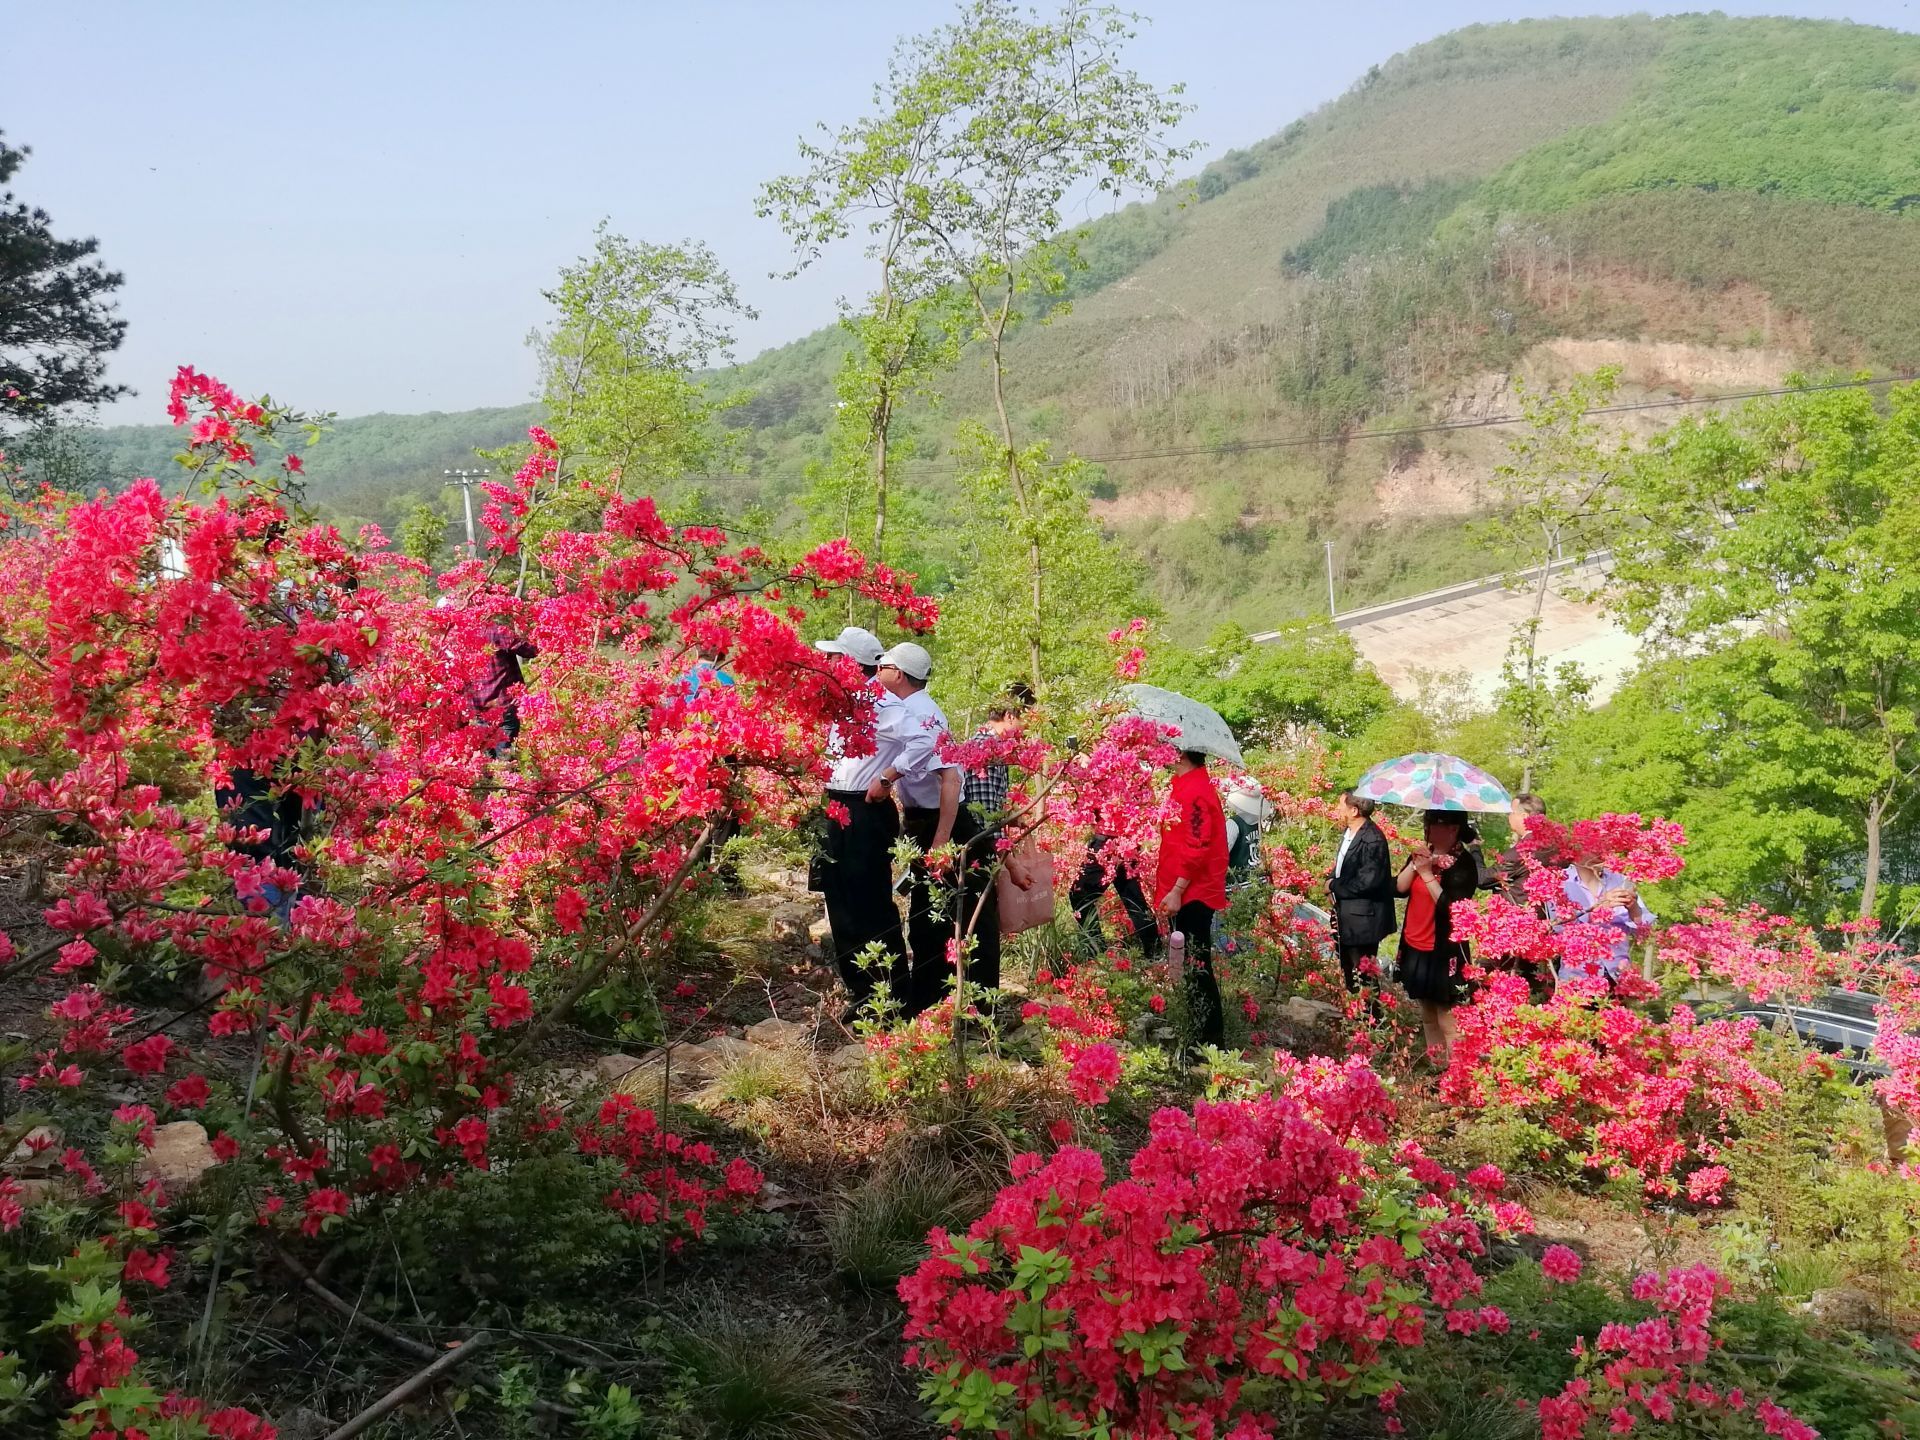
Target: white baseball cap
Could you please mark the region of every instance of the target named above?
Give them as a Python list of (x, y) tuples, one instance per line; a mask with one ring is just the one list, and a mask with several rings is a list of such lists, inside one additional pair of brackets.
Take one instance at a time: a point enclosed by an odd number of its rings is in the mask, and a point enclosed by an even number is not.
[(877, 665), (881, 660), (884, 647), (877, 637), (864, 628), (850, 626), (843, 629), (834, 640), (815, 641), (815, 649), (826, 653), (847, 655), (861, 665)]
[(931, 657), (927, 650), (914, 642), (903, 642), (894, 646), (879, 657), (879, 663), (884, 666), (893, 666), (914, 680), (925, 681), (930, 673), (932, 662)]

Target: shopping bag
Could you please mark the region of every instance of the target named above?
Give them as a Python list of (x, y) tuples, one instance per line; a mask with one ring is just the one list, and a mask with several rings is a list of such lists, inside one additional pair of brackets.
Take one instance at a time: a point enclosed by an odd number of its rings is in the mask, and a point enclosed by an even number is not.
[(1028, 836), (1006, 854), (1001, 868), (995, 878), (1001, 934), (1015, 935), (1052, 922), (1055, 914), (1055, 871), (1053, 858)]

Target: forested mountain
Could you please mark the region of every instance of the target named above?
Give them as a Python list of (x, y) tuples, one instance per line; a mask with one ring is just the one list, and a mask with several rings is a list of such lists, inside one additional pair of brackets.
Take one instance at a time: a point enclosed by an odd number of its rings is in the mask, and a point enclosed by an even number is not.
[[(1517, 22), (1463, 29), (1375, 65), (1340, 99), (1206, 168), (1190, 186), (1093, 223), (1082, 237), (1086, 265), (1052, 315), (1032, 315), (1011, 348), (1011, 390), (1028, 426), (1103, 462), (1095, 486), (1107, 524), (1140, 548), (1173, 623), (1193, 633), (1227, 617), (1262, 626), (1324, 606), (1323, 541), (1333, 541), (1344, 606), (1417, 589), (1484, 569), (1462, 532), (1500, 448), (1498, 428), (1305, 443), (1309, 439), (1510, 414), (1514, 376), (1548, 381), (1610, 361), (1624, 367), (1621, 400), (1763, 389), (1795, 370), (1911, 370), (1920, 351), (1920, 36), (1838, 23), (1701, 17)], [(792, 519), (808, 462), (821, 456), (843, 334), (831, 327), (718, 376), (741, 434), (727, 474), (694, 482), (727, 507), (757, 504)], [(316, 498), (347, 513), (392, 523), (415, 499), (439, 495), (439, 470), (518, 432), (530, 409), (346, 421), (309, 457)], [(981, 369), (964, 357), (934, 404), (908, 415), (921, 560), (937, 569), (952, 427), (987, 405)], [(117, 457), (151, 469), (170, 447), (158, 431), (106, 431)]]
[[(448, 515), (457, 515), (457, 496), (450, 503), (443, 495), (445, 469), (476, 466), (475, 448), (491, 449), (525, 439), (526, 427), (539, 418), (539, 406), (530, 403), (522, 406), (405, 415), (381, 414), (336, 420), (303, 457), (310, 499), (317, 506), (350, 521), (375, 520), (391, 528), (417, 503), (449, 504)], [(179, 433), (167, 426), (118, 426), (97, 431), (100, 469), (117, 479), (178, 474), (171, 457), (182, 447)]]

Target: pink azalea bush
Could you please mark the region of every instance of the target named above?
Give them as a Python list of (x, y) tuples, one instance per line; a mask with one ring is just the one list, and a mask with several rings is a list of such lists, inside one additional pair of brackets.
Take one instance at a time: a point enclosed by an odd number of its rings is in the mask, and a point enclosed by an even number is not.
[[(800, 634), (809, 604), (855, 592), (909, 633), (929, 628), (936, 610), (901, 577), (838, 542), (783, 563), (710, 527), (668, 525), (649, 500), (596, 490), (562, 470), (555, 441), (536, 426), (519, 473), (489, 486), (482, 551), (437, 580), (370, 529), (353, 538), (297, 518), (298, 456), (262, 464), (301, 419), (182, 368), (169, 404), (211, 500), (176, 499), (151, 478), (114, 493), (0, 502), (0, 676), (10, 701), (0, 744), (0, 834), (49, 836), (45, 942), (0, 941), (0, 985), (44, 993), (48, 1025), (37, 1049), (5, 1079), (24, 1107), (76, 1138), (60, 1157), (57, 1197), (100, 1216), (99, 1238), (52, 1270), (68, 1290), (68, 1423), (87, 1436), (271, 1434), (153, 1386), (129, 1341), (143, 1294), (176, 1282), (184, 1262), (163, 1243), (172, 1196), (139, 1173), (157, 1119), (194, 1118), (262, 1224), (297, 1243), (356, 1224), (374, 1200), (492, 1166), (547, 1033), (606, 971), (659, 964), (679, 899), (704, 861), (703, 835), (722, 820), (789, 817), (824, 777), (827, 728), (870, 737), (872, 697), (854, 665), (815, 651)], [(325, 821), (287, 857), (259, 858), (265, 836), (209, 801), (244, 772)], [(542, 659), (517, 699), (519, 736), (503, 757), (504, 709), (473, 697), (503, 634), (527, 637)], [(639, 1198), (621, 1201), (637, 1223), (699, 1234), (705, 1205), (744, 1197), (751, 1177), (730, 1166), (653, 1215)], [(627, 1116), (597, 1143), (628, 1161), (635, 1195), (669, 1158), (684, 1177), (705, 1164)], [(207, 998), (172, 1015), (140, 1014), (126, 994), (193, 983)], [(690, 691), (684, 673), (698, 654), (724, 654), (737, 685)], [(35, 1226), (17, 1179), (0, 1183), (0, 1230)], [(581, 531), (536, 526), (561, 499), (599, 523)], [(111, 1216), (142, 1205), (156, 1223), (131, 1236)]]
[(1506, 1326), (1504, 1314), (1478, 1303), (1488, 1198), (1414, 1150), (1387, 1150), (1391, 1104), (1379, 1079), (1363, 1062), (1292, 1067), (1275, 1092), (1246, 1101), (1161, 1110), (1124, 1178), (1110, 1183), (1100, 1157), (1076, 1146), (1017, 1160), (1014, 1180), (963, 1237), (933, 1231), (930, 1257), (899, 1286), (908, 1310), (909, 1363), (928, 1371), (923, 1389), (942, 1423), (969, 1432), (1032, 1431), (1063, 1434), (1088, 1429), (1135, 1436), (1269, 1436), (1295, 1408), (1364, 1396), (1390, 1412), (1397, 1393), (1389, 1357), (1440, 1330), (1461, 1333)]
[(1731, 1290), (1726, 1279), (1705, 1265), (1637, 1275), (1631, 1286), (1632, 1300), (1652, 1307), (1644, 1319), (1607, 1322), (1594, 1336), (1576, 1342), (1577, 1374), (1558, 1394), (1538, 1401), (1542, 1440), (1577, 1440), (1634, 1433), (1776, 1437), (1780, 1440), (1817, 1440), (1818, 1432), (1767, 1397), (1750, 1397), (1739, 1389), (1716, 1387), (1702, 1370), (1715, 1344), (1711, 1329), (1715, 1302)]

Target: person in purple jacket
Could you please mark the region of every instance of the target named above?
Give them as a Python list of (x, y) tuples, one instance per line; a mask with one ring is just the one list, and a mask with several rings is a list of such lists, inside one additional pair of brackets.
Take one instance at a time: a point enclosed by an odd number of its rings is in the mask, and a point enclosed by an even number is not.
[(517, 693), (525, 683), (520, 661), (537, 657), (539, 650), (532, 641), (501, 624), (495, 624), (491, 637), (494, 647), (485, 676), (474, 692), (474, 702), (477, 710), (484, 716), (494, 713), (494, 707), (501, 707), (499, 722), (506, 738), (489, 753), (500, 755), (510, 748), (516, 739), (521, 727), (517, 706)]

